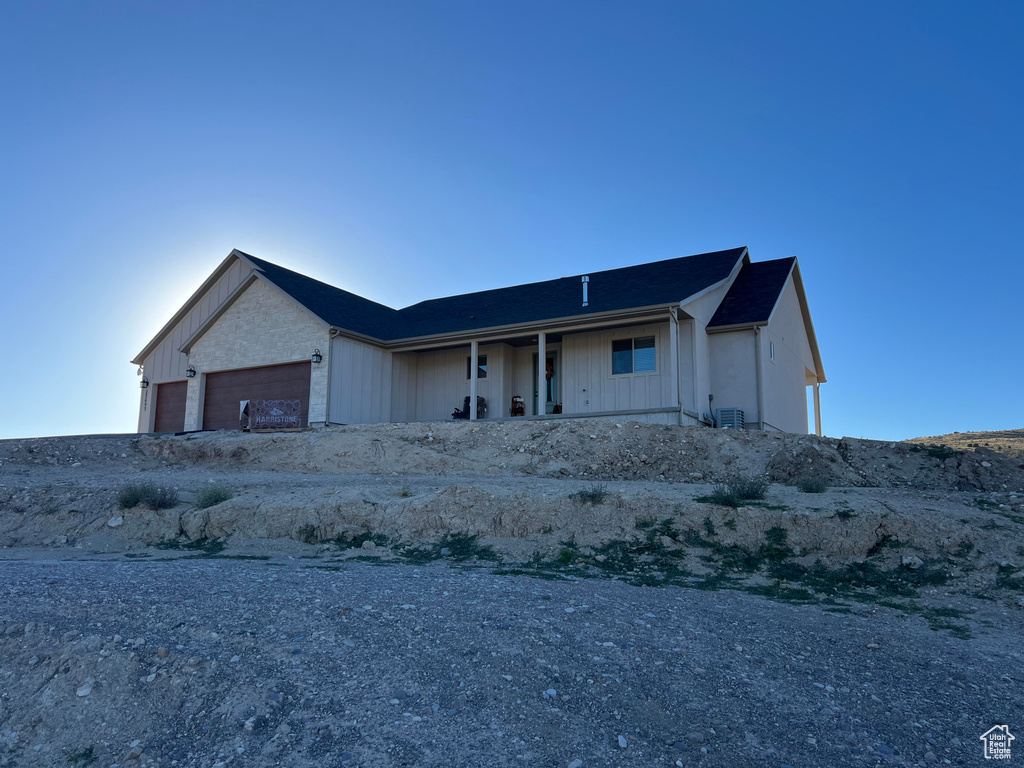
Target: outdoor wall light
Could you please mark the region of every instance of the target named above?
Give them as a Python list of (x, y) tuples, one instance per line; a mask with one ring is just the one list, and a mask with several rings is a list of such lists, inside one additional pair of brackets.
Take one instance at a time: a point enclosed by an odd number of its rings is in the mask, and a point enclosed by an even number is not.
[(140, 388), (145, 389), (149, 387), (150, 383), (148, 378), (144, 376), (141, 380), (140, 383)]
[(197, 372), (194, 366), (190, 364), (187, 367), (185, 374), (187, 378), (194, 378)]
[(312, 355), (311, 359), (314, 364), (319, 364), (323, 360), (322, 355), (319, 349), (317, 348)]

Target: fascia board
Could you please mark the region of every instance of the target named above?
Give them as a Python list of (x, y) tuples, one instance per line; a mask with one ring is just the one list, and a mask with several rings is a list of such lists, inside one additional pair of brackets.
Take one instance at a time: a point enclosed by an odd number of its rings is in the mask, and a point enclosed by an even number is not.
[(797, 260), (794, 258), (794, 265), (791, 273), (797, 291), (806, 330), (816, 369), (816, 374), (819, 384), (827, 382), (822, 362), (814, 328), (810, 313), (805, 291)]
[[(168, 322), (135, 358), (130, 363), (137, 365), (143, 365), (145, 358), (149, 355), (200, 300), (213, 285), (227, 270), (235, 258), (240, 258), (240, 252), (233, 250), (182, 306)], [(251, 266), (251, 262), (245, 261)]]
[(743, 323), (724, 326), (706, 327), (705, 332), (710, 335), (721, 333), (731, 332), (741, 330), (752, 330), (758, 327), (762, 327), (767, 325), (766, 320), (754, 323)]

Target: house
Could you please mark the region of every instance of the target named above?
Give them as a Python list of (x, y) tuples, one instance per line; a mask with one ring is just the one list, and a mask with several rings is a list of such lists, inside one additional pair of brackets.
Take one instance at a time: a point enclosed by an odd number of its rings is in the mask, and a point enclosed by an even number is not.
[(425, 301), (396, 310), (234, 249), (134, 360), (143, 376), (138, 428), (140, 433), (239, 428), (240, 409), (248, 400), (298, 400), (301, 426), (447, 419), (465, 403), (485, 398), (487, 419), (509, 418), (513, 397), (521, 397), (526, 418), (550, 419), (580, 417), (627, 419), (666, 424), (713, 424), (717, 414), (731, 424), (741, 411), (744, 428), (807, 432), (807, 386), (813, 387), (816, 429), (820, 433), (819, 385), (826, 381), (796, 258), (752, 262), (746, 247)]

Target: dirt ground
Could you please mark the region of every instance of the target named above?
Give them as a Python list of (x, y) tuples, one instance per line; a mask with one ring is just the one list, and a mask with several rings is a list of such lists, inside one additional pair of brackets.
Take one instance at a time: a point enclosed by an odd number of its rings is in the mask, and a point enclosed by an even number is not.
[[(100, 552), (126, 551), (149, 545), (215, 540), (236, 543), (290, 539), (311, 545), (352, 542), (371, 536), (397, 546), (420, 547), (453, 535), (475, 536), (509, 560), (547, 555), (566, 546), (591, 554), (620, 541), (646, 542), (673, 553), (682, 570), (700, 570), (709, 553), (735, 547), (756, 553), (770, 532), (792, 556), (835, 566), (861, 562), (870, 556), (888, 568), (908, 557), (941, 564), (968, 581), (991, 581), (1004, 569), (1021, 567), (1021, 526), (1024, 521), (1024, 461), (981, 447), (962, 451), (943, 446), (606, 422), (430, 423), (338, 427), (312, 432), (272, 434), (203, 433), (181, 436), (109, 436), (0, 441), (0, 545), (5, 547), (48, 546)], [(708, 501), (715, 488), (739, 478), (760, 478), (768, 484), (765, 497), (725, 505)], [(173, 502), (162, 510), (118, 501), (118, 492), (142, 482), (166, 489)], [(224, 490), (225, 500), (209, 505), (210, 486)], [(820, 482), (819, 494), (800, 491), (801, 481)]]
[[(242, 567), (319, 569), (320, 574), (359, 574), (357, 589), (368, 589), (379, 569), (444, 568), (471, 593), (488, 579), (500, 590), (567, 584), (565, 599), (638, 600), (652, 589), (666, 595), (730, 594), (752, 613), (771, 603), (802, 607), (808, 627), (832, 614), (899, 617), (914, 623), (900, 642), (925, 648), (934, 634), (965, 645), (960, 652), (943, 642), (941, 653), (990, 657), (1018, 645), (1024, 620), (1024, 459), (986, 446), (1015, 444), (992, 435), (951, 445), (940, 440), (901, 443), (592, 421), (472, 423), (445, 422), (363, 426), (277, 434), (203, 433), (178, 436), (113, 435), (0, 441), (0, 561), (9, 561), (10, 587), (0, 601), (0, 626), (7, 657), (60, 676), (63, 669), (93, 669), (105, 651), (128, 665), (117, 674), (129, 682), (144, 653), (131, 644), (152, 620), (174, 635), (204, 603), (203, 594), (162, 588), (194, 565), (211, 563), (203, 578), (236, 583)], [(244, 726), (238, 739), (217, 725), (209, 750), (185, 750), (159, 718), (137, 723), (138, 739), (161, 744), (147, 754), (113, 738), (91, 742), (68, 720), (92, 671), (75, 684), (43, 686), (17, 667), (0, 663), (0, 765), (134, 764), (173, 765), (251, 764), (400, 765), (465, 764), (466, 755), (416, 745), (405, 762), (387, 750), (388, 738), (363, 736), (363, 748), (330, 750), (331, 761), (288, 761), (288, 733), (268, 733), (256, 754)], [(612, 710), (593, 702), (589, 718), (603, 723), (585, 759), (564, 748), (515, 748), (541, 765), (731, 765), (959, 764), (955, 742), (920, 751), (892, 746), (904, 722), (883, 738), (870, 728), (841, 751), (819, 754), (767, 735), (768, 725), (755, 726), (742, 761), (712, 746), (713, 721), (698, 729), (706, 743), (669, 728), (657, 736), (644, 731), (642, 703), (621, 692)], [(133, 609), (132, 583), (160, 596), (160, 615), (138, 615), (120, 631), (117, 605), (99, 613), (72, 608), (93, 603), (92, 582), (100, 591), (117, 588), (123, 610)], [(186, 717), (190, 728), (202, 728), (180, 691), (164, 698), (131, 685), (97, 710), (100, 723), (127, 716), (116, 708), (137, 699)], [(645, 753), (618, 753), (610, 712), (633, 718), (634, 735), (646, 741)], [(29, 607), (51, 563), (65, 608)], [(230, 661), (221, 660), (216, 685), (231, 697)], [(192, 680), (188, 661), (166, 648), (183, 680)], [(786, 700), (803, 696), (780, 678), (776, 694)], [(246, 666), (247, 685), (273, 686)], [(384, 728), (388, 715), (372, 706), (369, 721)], [(687, 748), (673, 751), (651, 746), (662, 737)], [(750, 639), (723, 626), (721, 634), (744, 646)], [(139, 679), (166, 674), (159, 659)], [(68, 728), (71, 735), (51, 750), (46, 745)], [(288, 651), (274, 641), (265, 652), (285, 657)], [(288, 637), (310, 636), (299, 621)], [(78, 568), (88, 568), (92, 581), (78, 579)]]

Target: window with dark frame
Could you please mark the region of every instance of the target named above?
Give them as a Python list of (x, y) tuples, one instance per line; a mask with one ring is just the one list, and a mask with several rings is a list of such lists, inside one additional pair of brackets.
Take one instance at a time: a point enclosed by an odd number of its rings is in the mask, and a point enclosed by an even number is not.
[(612, 353), (613, 375), (649, 372), (654, 372), (656, 368), (655, 336), (647, 336), (627, 339), (613, 340), (612, 345)]
[[(479, 355), (477, 359), (478, 362), (477, 379), (483, 379), (487, 378), (487, 355)], [(472, 374), (471, 367), (471, 356), (467, 356), (466, 378), (469, 380)]]

